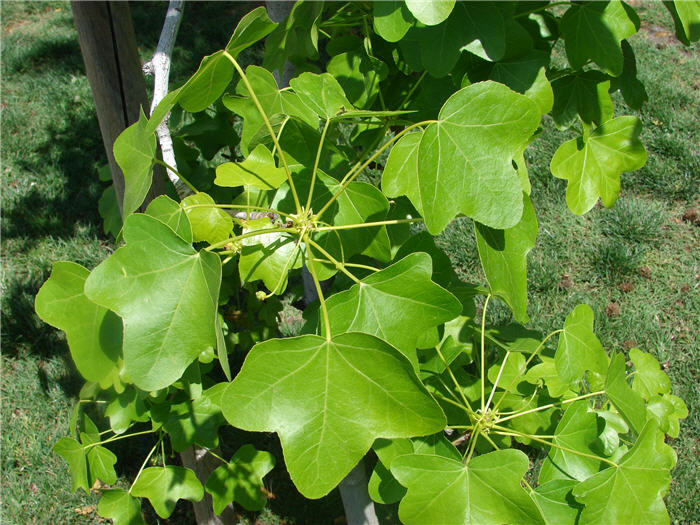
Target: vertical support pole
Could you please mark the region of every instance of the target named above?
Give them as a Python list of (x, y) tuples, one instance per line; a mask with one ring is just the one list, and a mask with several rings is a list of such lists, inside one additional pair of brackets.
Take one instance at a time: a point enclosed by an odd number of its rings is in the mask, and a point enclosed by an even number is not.
[[(88, 2), (73, 0), (71, 4), (80, 45), (95, 104), (99, 125), (108, 159), (118, 201), (121, 211), (124, 191), (124, 177), (113, 156), (113, 144), (118, 135), (127, 127), (138, 120), (141, 108), (148, 112), (149, 104), (128, 3), (123, 1), (114, 2), (104, 1)], [(165, 191), (163, 175), (162, 171), (154, 173), (154, 181), (143, 205)]]

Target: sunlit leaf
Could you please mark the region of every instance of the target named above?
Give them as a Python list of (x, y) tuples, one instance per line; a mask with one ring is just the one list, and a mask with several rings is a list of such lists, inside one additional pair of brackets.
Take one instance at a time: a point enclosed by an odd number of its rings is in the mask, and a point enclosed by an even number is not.
[(211, 244), (226, 240), (231, 235), (233, 228), (233, 221), (230, 215), (226, 213), (223, 209), (216, 207), (214, 199), (206, 193), (199, 192), (193, 195), (188, 196), (182, 200), (181, 204), (191, 225), (194, 242), (206, 241)]
[(579, 304), (566, 318), (562, 332), (559, 337), (559, 342), (555, 357), (555, 363), (557, 371), (564, 382), (571, 384), (580, 380), (587, 369), (600, 374), (606, 374), (608, 363), (608, 357), (593, 330), (594, 315), (591, 307), (585, 304)]
[(124, 130), (116, 139), (113, 146), (113, 151), (115, 160), (123, 172), (125, 185), (123, 197), (123, 216), (127, 217), (130, 213), (136, 211), (143, 202), (152, 183), (153, 163), (156, 152), (156, 139), (153, 133), (146, 129), (148, 120), (142, 111), (139, 120)]
[(391, 470), (401, 484), (409, 489), (399, 506), (399, 518), (407, 525), (417, 524), (426, 525), (444, 525), (447, 515), (451, 524), (499, 525), (503, 523), (544, 523), (536, 504), (521, 485), (521, 480), (528, 467), (528, 458), (520, 451), (511, 449), (497, 451), (475, 457), (466, 465), (459, 461), (433, 455), (407, 455), (396, 458), (391, 465)]
[(631, 450), (619, 460), (617, 467), (610, 467), (590, 477), (573, 489), (574, 497), (585, 505), (580, 518), (580, 523), (589, 524), (633, 523), (668, 523), (669, 519), (663, 500), (668, 490), (670, 479), (669, 471), (675, 463), (673, 450), (664, 443), (663, 435), (655, 422), (650, 421), (645, 426)]
[(103, 388), (107, 388), (118, 378), (122, 339), (122, 324), (120, 319), (112, 312), (90, 301), (83, 292), (85, 282), (90, 272), (80, 265), (70, 262), (56, 262), (53, 266), (51, 275), (39, 291), (35, 300), (35, 309), (40, 318), (55, 327), (65, 331), (71, 356), (81, 374), (89, 381), (99, 382)]
[(216, 175), (215, 184), (228, 187), (249, 186), (262, 190), (269, 190), (278, 188), (287, 178), (284, 168), (278, 168), (270, 151), (262, 144), (258, 144), (249, 154), (243, 162), (229, 162), (219, 165), (216, 169)]
[(406, 0), (406, 6), (416, 19), (426, 25), (436, 25), (446, 20), (452, 11), (455, 5), (455, 0), (434, 0), (430, 1), (418, 0)]
[(161, 195), (149, 203), (148, 207), (146, 208), (145, 213), (159, 220), (167, 225), (172, 229), (187, 242), (193, 243), (192, 228), (184, 211), (177, 202), (165, 195)]
[(475, 231), (480, 260), (492, 293), (506, 302), (513, 312), (515, 320), (523, 324), (530, 320), (527, 314), (527, 255), (534, 246), (537, 234), (538, 224), (534, 209), (528, 196), (523, 195), (523, 212), (522, 217), (518, 224), (506, 230), (499, 230), (493, 229), (479, 223), (475, 223)]
[(232, 35), (225, 49), (230, 54), (235, 58), (240, 52), (262, 39), (269, 34), (276, 28), (278, 24), (270, 20), (265, 7), (260, 6), (254, 9), (241, 18)]
[(328, 119), (334, 116), (342, 109), (349, 110), (353, 109), (338, 81), (330, 73), (317, 74), (306, 72), (291, 80), (289, 84), (304, 104), (313, 110), (319, 117)]
[(197, 71), (180, 90), (177, 100), (182, 108), (191, 113), (202, 111), (215, 102), (222, 94), (233, 78), (234, 66), (224, 54), (223, 50), (203, 58)]
[(635, 372), (632, 385), (632, 389), (640, 394), (643, 398), (649, 400), (654, 394), (665, 394), (670, 392), (670, 381), (668, 377), (662, 370), (657, 360), (651, 354), (643, 352), (637, 348), (632, 348), (629, 352), (629, 356), (635, 368)]
[(147, 497), (160, 518), (168, 518), (172, 513), (178, 500), (185, 499), (196, 502), (201, 500), (204, 492), (202, 485), (193, 471), (183, 467), (169, 465), (164, 467), (150, 467), (143, 470), (132, 486), (130, 492), (133, 497)]
[[(124, 370), (138, 387), (144, 390), (157, 390), (167, 386), (180, 377), (189, 364), (206, 348), (215, 345), (214, 325), (221, 274), (221, 264), (217, 255), (205, 251), (197, 252), (168, 226), (148, 215), (135, 214), (127, 218), (124, 228), (125, 246), (120, 248), (92, 272), (85, 284), (85, 294), (92, 300), (116, 312), (124, 321)], [(158, 301), (151, 301), (152, 290), (158, 290)]]
[(647, 419), (645, 405), (640, 395), (631, 388), (627, 381), (626, 373), (625, 358), (623, 354), (617, 354), (611, 359), (605, 386), (605, 393), (610, 400), (623, 417), (636, 432), (640, 432)]
[(88, 470), (86, 456), (86, 452), (81, 444), (73, 438), (63, 437), (53, 446), (53, 451), (64, 459), (68, 463), (72, 485), (72, 493), (81, 488), (88, 494), (91, 486), (88, 480)]
[(406, 33), (415, 21), (404, 1), (386, 1), (382, 2), (373, 2), (373, 24), (375, 32), (380, 36), (389, 42), (398, 42)]
[(103, 491), (99, 502), (97, 506), (97, 514), (104, 518), (108, 518), (113, 520), (114, 525), (146, 525), (141, 512), (141, 501), (137, 498), (131, 496), (128, 491), (121, 489), (109, 489)]
[(233, 426), (252, 431), (274, 431), (279, 434), (287, 467), (296, 486), (306, 497), (317, 498), (329, 493), (358, 462), (378, 437), (393, 438), (432, 434), (444, 428), (444, 415), (417, 378), (409, 361), (395, 349), (375, 337), (366, 334), (348, 333), (335, 336), (330, 340), (314, 335), (285, 339), (273, 339), (257, 344), (249, 353), (240, 372), (224, 393), (221, 405), (226, 418)]
[[(459, 315), (462, 307), (458, 300), (448, 292), (431, 281), (432, 265), (430, 257), (424, 253), (414, 253), (385, 269), (368, 276), (348, 290), (334, 295), (327, 300), (331, 332), (335, 334), (352, 331), (357, 331), (374, 335), (386, 341), (400, 350), (417, 366), (415, 350), (417, 338), (429, 329), (452, 319)], [(409, 324), (405, 319), (412, 319)]]

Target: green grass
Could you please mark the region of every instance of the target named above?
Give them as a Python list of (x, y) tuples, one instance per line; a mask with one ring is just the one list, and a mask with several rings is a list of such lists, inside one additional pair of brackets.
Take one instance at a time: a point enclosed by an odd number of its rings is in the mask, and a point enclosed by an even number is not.
[[(51, 453), (52, 444), (67, 433), (69, 413), (82, 383), (71, 362), (63, 335), (42, 323), (33, 312), (33, 299), (55, 260), (72, 260), (92, 268), (114, 249), (103, 234), (96, 204), (103, 188), (94, 171), (106, 161), (68, 4), (2, 2), (2, 8), (2, 354), (2, 523), (67, 523), (94, 523), (97, 495), (71, 494), (66, 463)], [(640, 76), (646, 84), (650, 102), (638, 114), (644, 123), (643, 137), (650, 159), (640, 172), (623, 175), (621, 200), (611, 210), (597, 208), (582, 218), (569, 213), (564, 202), (565, 182), (550, 176), (547, 163), (565, 136), (545, 121), (545, 134), (527, 152), (540, 228), (537, 244), (529, 259), (530, 313), (535, 328), (547, 332), (559, 327), (574, 305), (585, 301), (596, 310), (596, 330), (608, 351), (624, 351), (635, 345), (654, 354), (671, 376), (674, 393), (684, 398), (691, 412), (674, 444), (679, 457), (667, 504), (674, 523), (698, 523), (697, 489), (700, 389), (697, 353), (700, 318), (700, 233), (697, 227), (681, 219), (686, 210), (697, 203), (700, 184), (700, 97), (698, 89), (700, 62), (697, 44), (689, 50), (654, 29), (670, 21), (662, 6), (646, 2), (637, 8), (650, 22), (633, 38)], [(174, 58), (173, 87), (196, 69), (200, 57), (223, 46), (242, 7), (191, 2), (187, 7)], [(282, 465), (275, 468), (268, 488), (276, 495), (268, 511), (240, 516), (242, 523), (326, 523), (343, 514), (336, 493), (315, 503), (303, 500), (292, 487)], [(463, 280), (482, 282), (471, 223), (460, 218), (439, 239), (452, 258)], [(132, 10), (143, 55), (148, 56), (157, 41), (165, 4), (135, 3)], [(298, 313), (288, 308), (282, 321), (289, 334), (298, 330)], [(188, 504), (181, 504), (170, 523), (191, 523)], [(280, 455), (276, 438), (261, 434), (259, 443)], [(241, 438), (234, 432), (227, 436), (225, 449), (233, 451)], [(508, 316), (507, 309), (496, 301), (491, 314), (500, 319)], [(117, 467), (124, 478), (138, 466), (120, 462)], [(200, 23), (214, 17), (218, 24)]]

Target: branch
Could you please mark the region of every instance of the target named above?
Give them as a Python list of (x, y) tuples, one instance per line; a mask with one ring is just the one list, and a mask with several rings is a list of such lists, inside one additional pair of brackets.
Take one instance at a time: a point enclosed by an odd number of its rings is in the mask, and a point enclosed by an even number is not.
[[(171, 55), (182, 17), (184, 5), (184, 0), (170, 0), (165, 20), (156, 50), (152, 59), (143, 66), (144, 73), (148, 75), (154, 75), (154, 92), (150, 110), (151, 114), (158, 104), (167, 94), (168, 90)], [(172, 140), (167, 123), (169, 115), (167, 115), (159, 125), (156, 130), (164, 163), (177, 169)], [(175, 172), (170, 169), (166, 169), (168, 177), (175, 186), (178, 193), (181, 197), (190, 193), (190, 189), (185, 187)]]

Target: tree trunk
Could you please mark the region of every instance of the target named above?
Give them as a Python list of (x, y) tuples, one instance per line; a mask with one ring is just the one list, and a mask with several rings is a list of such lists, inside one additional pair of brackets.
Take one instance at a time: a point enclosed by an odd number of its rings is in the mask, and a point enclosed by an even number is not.
[[(113, 156), (113, 144), (118, 135), (127, 127), (138, 120), (140, 110), (148, 111), (148, 100), (134, 33), (128, 2), (85, 2), (73, 0), (71, 4), (80, 45), (95, 104), (99, 125), (108, 159), (118, 201), (121, 211), (124, 191), (124, 177)], [(144, 205), (157, 196), (165, 192), (165, 186), (162, 171), (156, 171)]]

